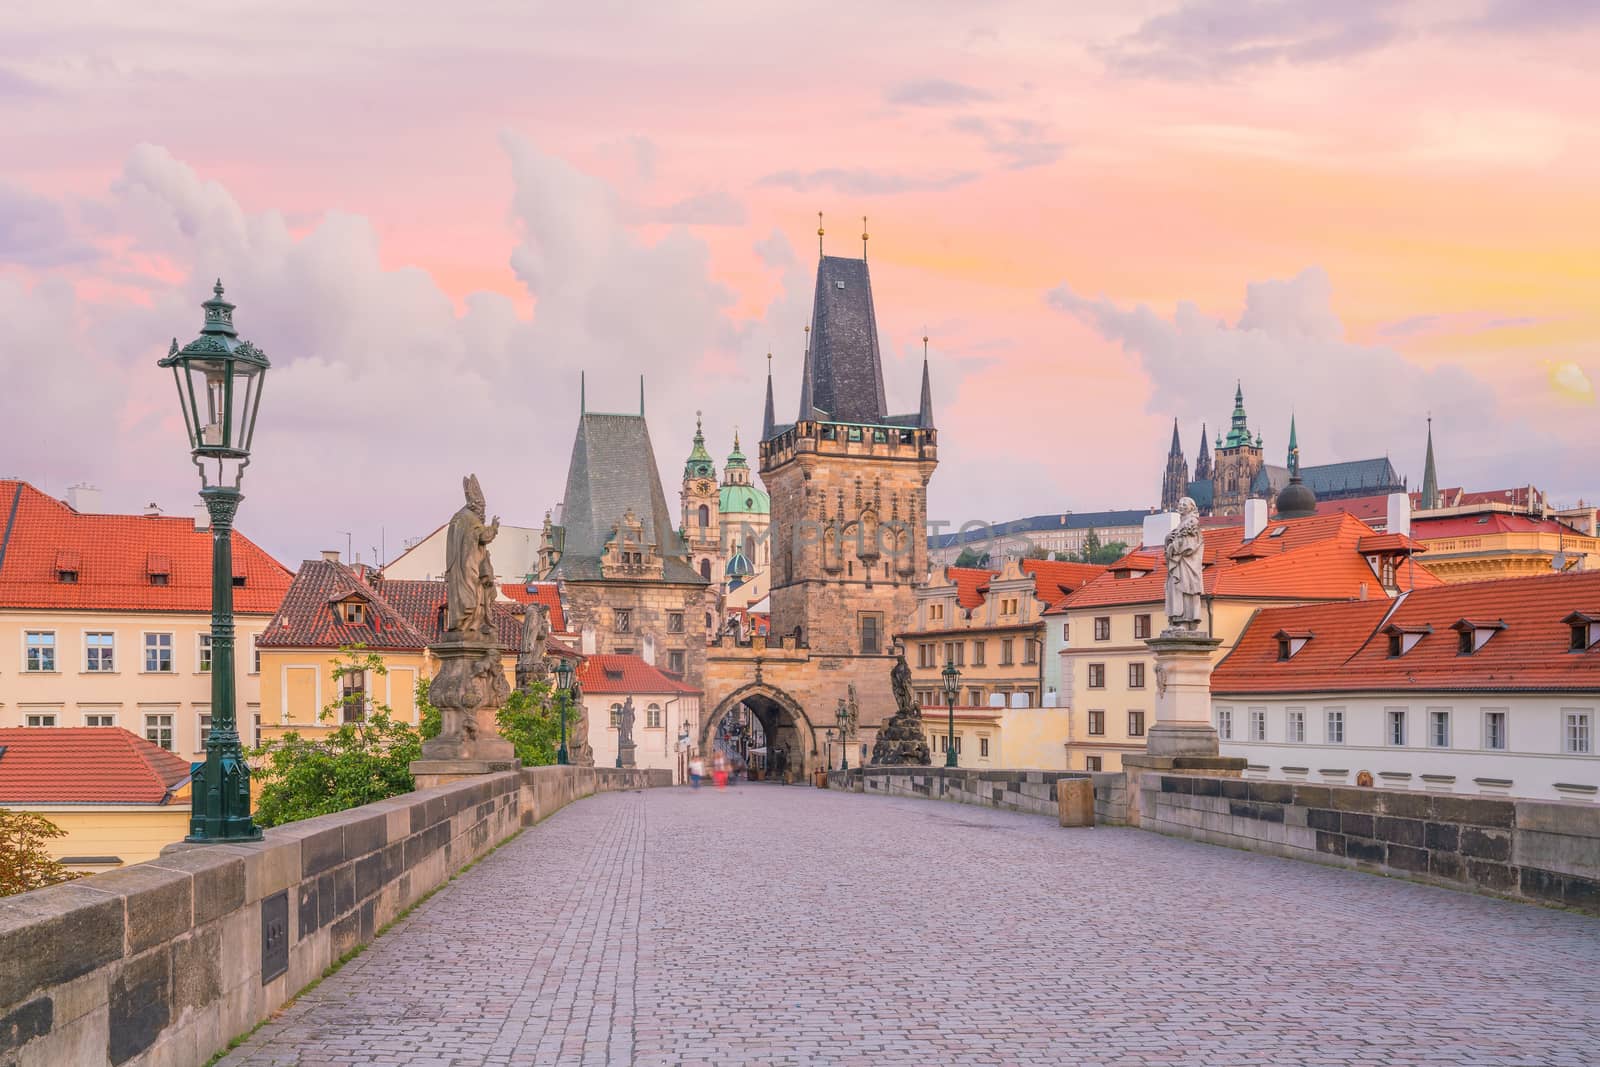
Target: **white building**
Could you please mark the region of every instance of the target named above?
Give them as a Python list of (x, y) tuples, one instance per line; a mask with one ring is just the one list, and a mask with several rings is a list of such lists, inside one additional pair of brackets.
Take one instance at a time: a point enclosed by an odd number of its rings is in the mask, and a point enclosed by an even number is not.
[(619, 730), (618, 719), (627, 700), (632, 699), (634, 711), (632, 730), (635, 764), (638, 768), (679, 770), (678, 740), (686, 725), (690, 738), (699, 737), (701, 692), (665, 674), (645, 658), (637, 655), (596, 654), (586, 656), (577, 671), (588, 719), (588, 737), (597, 767), (613, 767), (618, 756)]
[[(497, 579), (503, 584), (520, 582), (532, 575), (540, 575), (539, 556), (542, 528), (513, 526), (502, 523), (495, 539), (490, 546), (490, 557), (495, 567)], [(443, 580), (449, 524), (444, 524), (412, 545), (381, 569), (386, 578), (413, 580)]]
[(1224, 755), (1246, 758), (1253, 777), (1353, 784), (1405, 788), (1594, 801), (1600, 792), (1596, 731), (1600, 723), (1600, 573), (1585, 572), (1425, 588), (1396, 597), (1258, 611), (1212, 676), (1213, 715)]

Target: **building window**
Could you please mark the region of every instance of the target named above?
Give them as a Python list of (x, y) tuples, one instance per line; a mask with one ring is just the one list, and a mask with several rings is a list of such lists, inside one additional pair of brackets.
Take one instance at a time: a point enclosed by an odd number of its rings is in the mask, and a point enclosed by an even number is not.
[(1233, 713), (1231, 707), (1217, 707), (1215, 711), (1216, 717), (1216, 727), (1220, 740), (1231, 740), (1233, 735), (1232, 730)]
[(146, 633), (144, 637), (144, 652), (145, 656), (144, 669), (146, 673), (173, 673), (173, 635), (169, 633)]
[(363, 623), (365, 618), (365, 605), (358, 601), (351, 601), (343, 604), (343, 618), (346, 624), (359, 625)]
[(114, 713), (85, 713), (84, 718), (84, 726), (89, 727), (116, 727), (116, 717)]
[(1292, 655), (1291, 644), (1289, 638), (1278, 638), (1278, 653), (1277, 657), (1279, 661), (1286, 661), (1290, 659)]
[(1110, 640), (1110, 636), (1111, 622), (1110, 617), (1104, 616), (1094, 618), (1094, 639), (1097, 641), (1106, 641)]
[(25, 636), (25, 645), (26, 649), (25, 668), (26, 672), (54, 672), (56, 668), (56, 634), (52, 631), (26, 631)]
[(1128, 715), (1128, 737), (1143, 737), (1145, 733), (1145, 712), (1141, 710), (1129, 710)]
[(1431, 747), (1442, 748), (1449, 748), (1451, 743), (1450, 714), (1449, 710), (1436, 710), (1429, 713), (1430, 726), (1429, 739)]
[(1325, 710), (1325, 738), (1327, 744), (1343, 744), (1345, 740), (1345, 719), (1344, 708), (1330, 708)]
[(199, 634), (198, 639), (198, 671), (202, 673), (210, 672), (212, 668), (212, 656), (213, 640), (211, 634)]
[(702, 558), (700, 562), (700, 572), (703, 579), (711, 581), (711, 564), (709, 558)]
[(115, 671), (114, 634), (110, 632), (90, 632), (85, 634), (86, 656), (85, 670), (91, 673), (109, 673)]
[(1151, 615), (1147, 613), (1145, 614), (1139, 614), (1134, 616), (1134, 637), (1137, 639), (1149, 639), (1151, 632)]
[(669, 612), (667, 618), (667, 633), (678, 634), (684, 632), (684, 612)]
[(1067, 622), (1063, 622), (1061, 626), (1061, 640), (1064, 645), (1068, 643), (1070, 639), (1070, 624)]
[(173, 737), (173, 715), (169, 713), (151, 713), (145, 715), (145, 738), (150, 742), (171, 752), (174, 748)]
[(953, 664), (958, 667), (965, 666), (964, 653), (964, 642), (955, 641), (953, 642), (946, 642), (944, 648), (946, 664)]
[(1088, 715), (1088, 735), (1093, 736), (1103, 736), (1105, 732), (1105, 712), (1101, 710), (1089, 710)]
[(367, 699), (367, 683), (365, 671), (358, 670), (345, 673), (341, 678), (341, 713), (343, 723), (351, 723), (363, 721), (366, 717)]
[(698, 526), (703, 529), (709, 527), (710, 523), (710, 515), (708, 505), (700, 504), (697, 510), (697, 516)]
[(1145, 664), (1141, 662), (1128, 663), (1128, 687), (1134, 689), (1143, 689), (1145, 685)]
[(1402, 637), (1400, 633), (1393, 633), (1388, 636), (1388, 649), (1387, 653), (1389, 658), (1399, 658), (1403, 653)]
[(610, 709), (610, 727), (613, 729), (620, 729), (622, 715), (623, 705), (619, 703), (614, 703)]
[(631, 632), (631, 609), (619, 609), (614, 612), (614, 632), (619, 633), (627, 633)]
[(685, 652), (681, 650), (670, 650), (668, 653), (668, 671), (675, 674), (683, 675), (685, 668)]
[(1001, 666), (1009, 666), (1014, 664), (1014, 639), (1010, 638), (1004, 638), (1000, 640), (1000, 660), (999, 662)]
[(1403, 709), (1391, 709), (1386, 710), (1386, 733), (1387, 743), (1392, 746), (1405, 746), (1407, 742), (1407, 711)]
[(861, 652), (864, 654), (877, 654), (881, 652), (881, 615), (874, 613), (862, 613), (859, 618)]
[(930, 621), (942, 621), (943, 617), (943, 604), (939, 603), (934, 603), (929, 605), (928, 610), (928, 616)]
[(208, 712), (198, 713), (198, 725), (196, 751), (203, 750), (209, 737), (212, 723), (212, 715)]
[(1001, 603), (1001, 615), (1013, 615), (1017, 614), (1018, 608), (1018, 598), (1002, 598)]
[(1569, 650), (1574, 651), (1585, 651), (1589, 644), (1589, 623), (1575, 623), (1571, 627)]
[(919, 643), (918, 648), (918, 667), (921, 669), (930, 669), (933, 665), (933, 645), (928, 643)]
[(986, 641), (982, 639), (974, 639), (972, 643), (973, 656), (972, 661), (972, 665), (976, 667), (981, 667), (986, 665)]
[(1035, 639), (1030, 638), (1023, 638), (1024, 656), (1024, 665), (1036, 665), (1038, 662)]
[(251, 669), (249, 673), (258, 675), (261, 671), (261, 654), (257, 644), (260, 634), (250, 634), (249, 640), (251, 659)]
[(1507, 747), (1507, 711), (1485, 711), (1484, 716), (1484, 749), (1504, 751)]
[(657, 729), (662, 728), (662, 710), (659, 704), (653, 703), (647, 706), (646, 721), (646, 727), (652, 729)]
[(1266, 741), (1266, 724), (1267, 714), (1265, 708), (1250, 708), (1249, 712), (1250, 724), (1250, 740), (1261, 742)]
[(165, 586), (169, 585), (169, 575), (164, 573), (152, 573), (148, 575), (150, 586)]
[(1293, 743), (1305, 743), (1305, 712), (1301, 709), (1289, 709), (1286, 714), (1286, 741)]
[(1093, 772), (1098, 772), (1102, 770), (1103, 761), (1101, 756), (1087, 756), (1085, 760), (1085, 770)]
[(29, 713), (24, 716), (25, 725), (29, 727), (41, 727), (48, 728), (57, 726), (57, 716), (53, 713)]
[(983, 693), (982, 689), (976, 688), (968, 690), (968, 705), (974, 707), (983, 706)]
[(1564, 751), (1570, 754), (1588, 754), (1593, 751), (1591, 731), (1591, 717), (1588, 711), (1565, 711), (1564, 716), (1565, 725), (1564, 732)]
[(1088, 667), (1088, 689), (1103, 689), (1105, 685), (1105, 665), (1101, 663), (1090, 663)]

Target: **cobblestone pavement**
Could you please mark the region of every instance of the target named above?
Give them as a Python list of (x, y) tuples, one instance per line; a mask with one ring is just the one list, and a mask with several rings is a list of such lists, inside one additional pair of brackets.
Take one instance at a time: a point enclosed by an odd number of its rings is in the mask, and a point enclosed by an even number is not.
[(810, 1064), (1393, 1064), (1594, 1065), (1600, 1058), (1600, 920), (1122, 829), (1062, 830), (1046, 818), (926, 801), (748, 784), (723, 793), (678, 789), (596, 796), (573, 805), (520, 836), (428, 902), (222, 1062), (235, 1065)]

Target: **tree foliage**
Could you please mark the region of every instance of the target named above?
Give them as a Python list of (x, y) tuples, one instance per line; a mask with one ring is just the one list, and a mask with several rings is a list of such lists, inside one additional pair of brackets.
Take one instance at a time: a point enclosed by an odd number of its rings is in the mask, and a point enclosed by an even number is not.
[(65, 836), (66, 832), (44, 817), (35, 813), (0, 808), (0, 897), (44, 887), (79, 877), (77, 873), (69, 871), (50, 855), (44, 845), (45, 841)]
[[(517, 757), (524, 766), (553, 765), (560, 739), (560, 722), (559, 707), (552, 685), (547, 681), (533, 682), (527, 690), (514, 689), (496, 716), (497, 728), (501, 736), (512, 743)], [(420, 736), (425, 739), (436, 736), (441, 728), (441, 714), (428, 700), (429, 680), (423, 679), (417, 683), (417, 703), (421, 720)], [(569, 709), (568, 724), (570, 729), (574, 717)]]
[(342, 680), (353, 675), (383, 676), (388, 673), (381, 656), (357, 646), (340, 649), (341, 659), (334, 671), (335, 687), (342, 692), (339, 699), (319, 710), (319, 721), (338, 724), (322, 736), (304, 736), (294, 730), (250, 752), (252, 767), (263, 782), (257, 794), (256, 824), (269, 827), (363, 805), (415, 789), (409, 765), (421, 756), (422, 734), (410, 724), (394, 719), (388, 705), (367, 699), (365, 687), (345, 692)]
[(980, 554), (969, 548), (964, 548), (957, 556), (954, 565), (958, 567), (973, 568), (988, 567), (990, 563), (990, 555), (986, 552)]
[(1096, 529), (1090, 528), (1086, 534), (1080, 550), (1072, 554), (1058, 554), (1057, 558), (1072, 562), (1078, 562), (1102, 565), (1110, 564), (1121, 558), (1129, 548), (1124, 542), (1118, 541), (1102, 543)]

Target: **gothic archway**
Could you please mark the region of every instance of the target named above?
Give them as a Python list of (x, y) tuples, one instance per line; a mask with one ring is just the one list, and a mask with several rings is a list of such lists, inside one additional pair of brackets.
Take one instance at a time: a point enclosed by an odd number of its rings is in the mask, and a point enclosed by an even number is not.
[(723, 720), (742, 705), (758, 718), (770, 746), (781, 745), (787, 749), (789, 768), (799, 781), (810, 769), (821, 765), (822, 756), (817, 750), (817, 734), (800, 703), (781, 689), (763, 682), (747, 684), (722, 699), (711, 713), (703, 718), (698, 744), (701, 751), (708, 752)]

